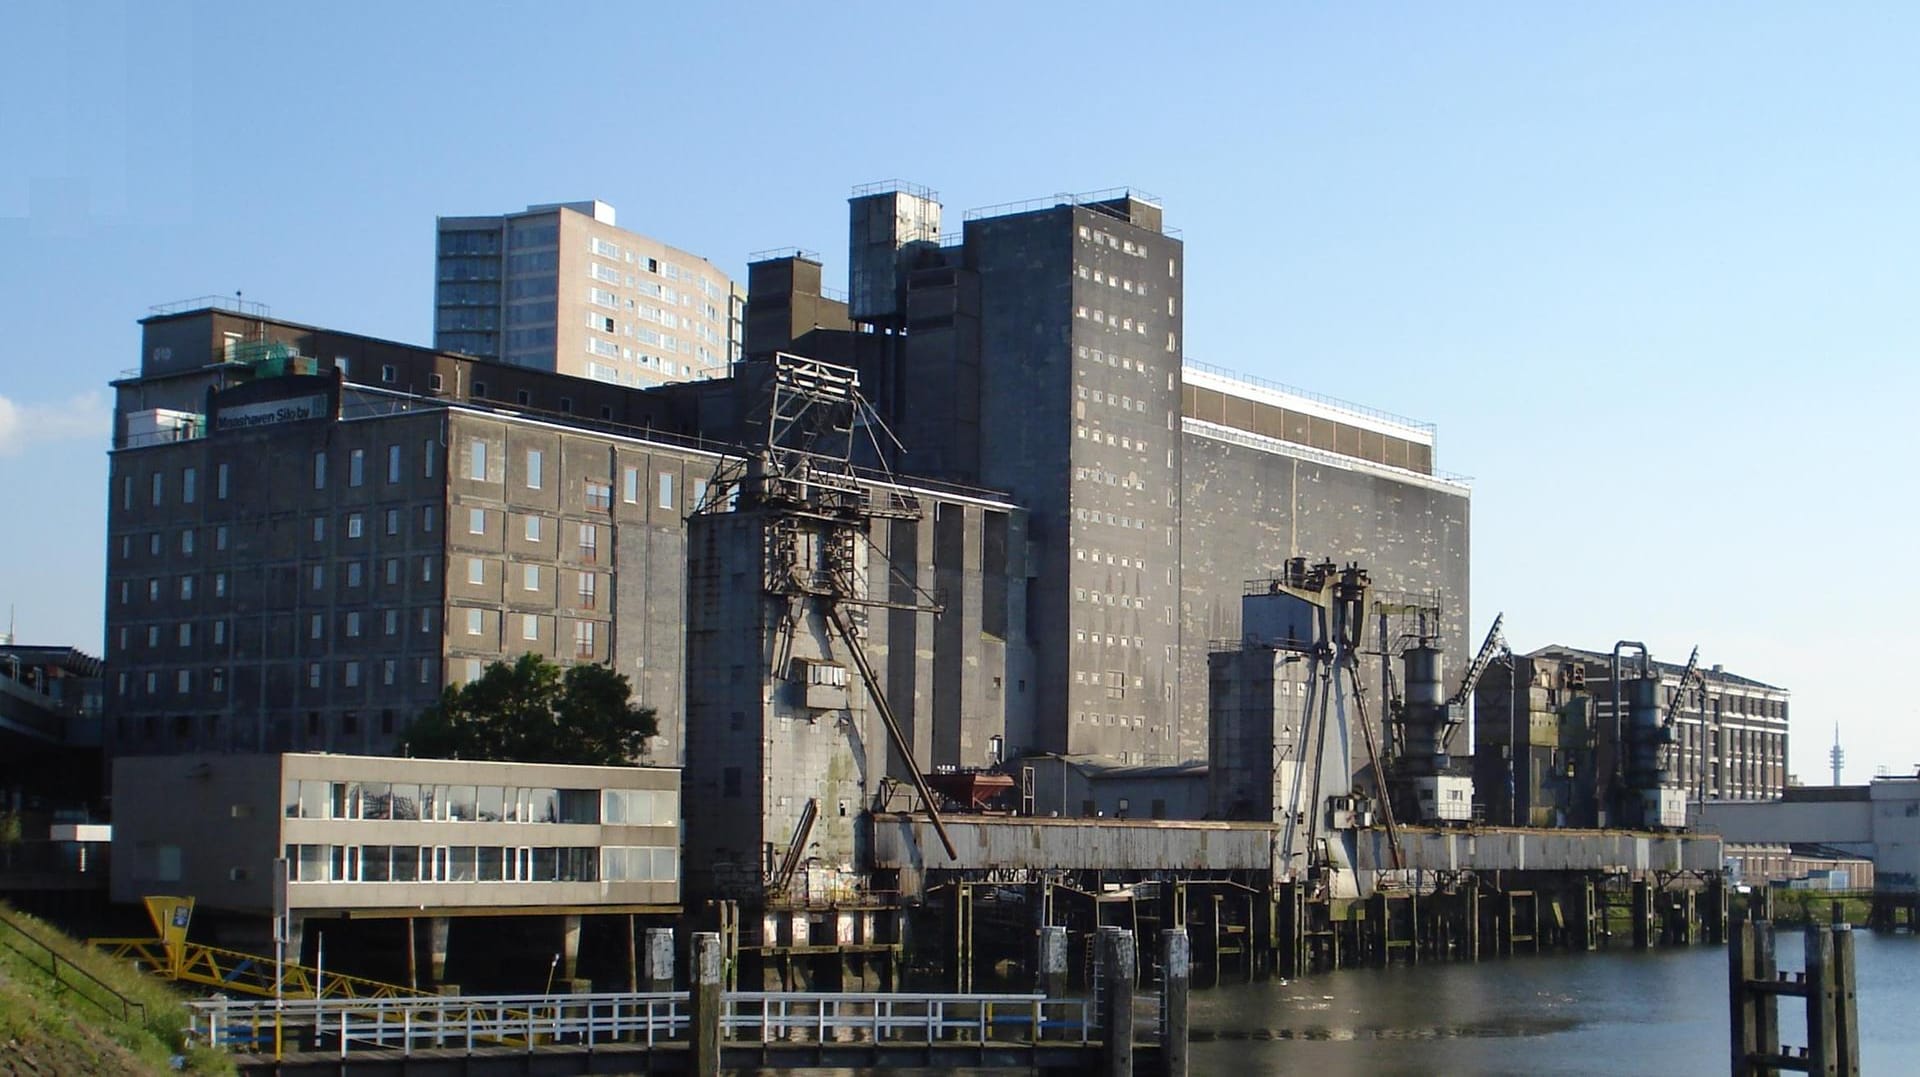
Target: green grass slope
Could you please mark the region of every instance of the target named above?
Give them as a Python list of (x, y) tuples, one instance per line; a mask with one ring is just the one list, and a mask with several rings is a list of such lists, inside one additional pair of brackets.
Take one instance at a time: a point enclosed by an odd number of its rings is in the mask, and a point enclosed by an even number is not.
[[(236, 1068), (224, 1053), (185, 1048), (184, 1032), (189, 1018), (181, 996), (162, 983), (138, 972), (129, 965), (93, 951), (49, 925), (0, 903), (0, 1077), (23, 1075), (115, 1075), (184, 1072), (198, 1074), (233, 1074)], [(125, 1007), (114, 992), (139, 1005)]]

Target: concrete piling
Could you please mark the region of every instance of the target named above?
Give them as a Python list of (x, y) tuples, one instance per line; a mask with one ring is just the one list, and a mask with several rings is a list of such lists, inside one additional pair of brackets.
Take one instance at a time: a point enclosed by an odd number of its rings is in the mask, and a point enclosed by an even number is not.
[(721, 1058), (721, 1021), (723, 1004), (723, 966), (720, 937), (717, 932), (696, 932), (693, 937), (691, 1000), (693, 1072), (697, 1077), (719, 1077)]
[(671, 992), (674, 986), (674, 933), (672, 928), (648, 928), (645, 933), (643, 980), (647, 992)]
[(1068, 987), (1069, 959), (1069, 944), (1067, 927), (1060, 925), (1047, 925), (1041, 927), (1038, 934), (1037, 989), (1048, 998), (1060, 998), (1066, 995)]

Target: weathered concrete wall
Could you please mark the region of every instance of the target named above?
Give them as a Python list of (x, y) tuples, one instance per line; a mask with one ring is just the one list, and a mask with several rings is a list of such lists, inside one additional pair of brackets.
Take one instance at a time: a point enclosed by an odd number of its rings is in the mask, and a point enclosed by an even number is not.
[[(1369, 572), (1375, 590), (1437, 593), (1443, 607), (1442, 647), (1458, 664), (1469, 655), (1469, 497), (1465, 487), (1355, 462), (1351, 465), (1215, 437), (1189, 422), (1182, 442), (1185, 486), (1182, 551), (1183, 678), (1190, 684), (1206, 684), (1207, 642), (1236, 640), (1240, 633), (1240, 601), (1246, 580), (1272, 576), (1291, 555), (1357, 563)], [(1206, 757), (1206, 698), (1191, 692), (1184, 705), (1181, 748), (1191, 758)], [(1377, 662), (1363, 661), (1363, 675), (1379, 721)]]

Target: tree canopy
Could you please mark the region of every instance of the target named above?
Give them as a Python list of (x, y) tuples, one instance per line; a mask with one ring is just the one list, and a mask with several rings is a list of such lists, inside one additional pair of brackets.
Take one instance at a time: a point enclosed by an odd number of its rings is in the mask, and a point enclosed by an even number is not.
[(525, 653), (511, 663), (496, 660), (478, 679), (446, 690), (439, 702), (422, 713), (409, 729), (403, 745), (408, 754), (418, 757), (621, 766), (632, 765), (646, 750), (646, 740), (657, 733), (656, 711), (632, 704), (629, 678), (603, 665), (582, 664), (564, 668), (538, 655)]

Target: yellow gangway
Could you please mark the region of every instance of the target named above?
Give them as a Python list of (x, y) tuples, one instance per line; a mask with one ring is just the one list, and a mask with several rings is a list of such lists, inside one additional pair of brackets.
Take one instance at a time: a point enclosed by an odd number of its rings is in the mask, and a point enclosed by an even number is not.
[[(320, 971), (294, 962), (188, 942), (187, 935), (194, 905), (193, 897), (149, 896), (143, 900), (157, 934), (152, 938), (91, 938), (87, 943), (111, 956), (132, 960), (139, 967), (169, 981), (197, 984), (235, 993), (287, 1000), (325, 999), (366, 1000), (437, 997), (431, 992), (365, 978)], [(496, 1042), (523, 1045), (525, 1041), (496, 1038)]]

